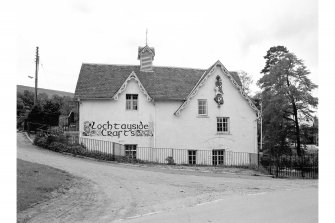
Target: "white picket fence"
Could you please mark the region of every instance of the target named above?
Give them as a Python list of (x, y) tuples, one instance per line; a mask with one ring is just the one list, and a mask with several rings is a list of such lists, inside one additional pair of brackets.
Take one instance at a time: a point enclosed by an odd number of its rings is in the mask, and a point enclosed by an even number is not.
[[(169, 157), (173, 157), (174, 162), (177, 164), (189, 164), (188, 149), (161, 148), (143, 147), (137, 147), (136, 152), (136, 159), (149, 162), (161, 163), (165, 164), (169, 161), (165, 160)], [(90, 151), (98, 151), (106, 155), (125, 156), (125, 146), (120, 144), (108, 141), (79, 137), (79, 142), (83, 144)], [(244, 166), (257, 165), (257, 154), (252, 153), (238, 152), (224, 151), (224, 166)], [(213, 160), (213, 154), (212, 150), (196, 150), (196, 165), (213, 165), (212, 158)]]

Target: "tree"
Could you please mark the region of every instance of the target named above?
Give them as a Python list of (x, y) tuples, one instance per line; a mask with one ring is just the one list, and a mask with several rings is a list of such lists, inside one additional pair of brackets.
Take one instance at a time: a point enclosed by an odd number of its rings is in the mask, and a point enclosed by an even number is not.
[(47, 102), (49, 99), (48, 95), (45, 93), (39, 93), (37, 98), (38, 100), (39, 105), (43, 107)]
[[(270, 95), (270, 97), (267, 97), (268, 102), (268, 106), (273, 106), (277, 109), (272, 111), (274, 116), (278, 116), (278, 122), (282, 123), (286, 123), (286, 128), (290, 128), (292, 123), (294, 126), (295, 139), (297, 146), (297, 151), (298, 155), (301, 155), (300, 121), (305, 120), (311, 120), (313, 111), (312, 108), (316, 108), (318, 103), (318, 99), (312, 96), (311, 91), (317, 87), (317, 85), (313, 84), (308, 77), (310, 73), (307, 69), (302, 60), (298, 59), (293, 53), (289, 53), (285, 47), (281, 46), (271, 47), (264, 58), (267, 59), (266, 64), (262, 72), (264, 75), (257, 83), (262, 90), (262, 93)], [(280, 118), (285, 120), (285, 122), (281, 121)]]
[(262, 120), (263, 130), (263, 149), (265, 153), (278, 157), (284, 154), (291, 155), (290, 144), (290, 139), (292, 139), (292, 135), (294, 127), (291, 122), (290, 122), (284, 118), (287, 104), (284, 98), (279, 95), (275, 95), (273, 91), (267, 90), (268, 91), (263, 91), (261, 96), (263, 110), (262, 113), (263, 116)]
[(62, 102), (60, 110), (60, 113), (63, 115), (69, 115), (73, 109), (71, 106), (71, 103), (73, 103), (73, 98), (66, 96), (64, 96)]
[(265, 74), (269, 74), (270, 70), (270, 66), (271, 67), (276, 64), (281, 60), (286, 53), (290, 53), (289, 52), (286, 47), (282, 46), (276, 46), (272, 47), (268, 50), (266, 55), (263, 57), (266, 59), (266, 63), (265, 66), (261, 72), (261, 73)]
[(23, 93), (19, 92), (17, 94), (17, 100), (22, 101), (24, 105), (25, 106), (31, 108), (33, 107), (34, 103), (34, 93), (32, 91), (24, 90), (24, 92)]
[(301, 124), (300, 128), (301, 132), (302, 139), (302, 143), (306, 145), (307, 144), (313, 144), (318, 145), (317, 138), (318, 140), (318, 119), (315, 115), (313, 122), (313, 124), (307, 123)]
[(253, 82), (252, 78), (249, 74), (244, 71), (240, 70), (241, 71), (237, 71), (238, 74), (242, 83), (242, 87), (247, 94), (250, 95), (251, 92), (250, 87), (250, 86)]

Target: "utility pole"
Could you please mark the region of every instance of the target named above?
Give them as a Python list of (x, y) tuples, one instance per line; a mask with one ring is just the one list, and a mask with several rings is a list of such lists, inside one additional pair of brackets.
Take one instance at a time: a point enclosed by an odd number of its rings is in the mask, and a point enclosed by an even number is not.
[(38, 82), (38, 76), (39, 60), (39, 47), (36, 47), (36, 53), (35, 64), (36, 64), (35, 71), (35, 90), (34, 105), (36, 106), (38, 102), (37, 100), (37, 96)]
[(261, 124), (260, 129), (261, 127), (260, 136), (261, 136), (260, 139), (260, 151), (263, 152), (262, 146), (263, 142), (262, 127), (262, 115), (263, 117), (262, 110), (262, 101), (260, 102), (261, 116), (261, 120), (260, 118), (261, 123), (259, 124)]

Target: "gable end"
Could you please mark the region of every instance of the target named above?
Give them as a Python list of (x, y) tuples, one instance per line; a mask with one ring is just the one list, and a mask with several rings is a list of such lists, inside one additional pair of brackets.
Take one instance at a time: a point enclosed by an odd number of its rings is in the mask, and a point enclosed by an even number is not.
[(256, 113), (258, 119), (260, 116), (260, 112), (254, 104), (250, 98), (244, 91), (243, 89), (223, 65), (220, 61), (217, 61), (216, 63), (209, 68), (209, 72), (205, 72), (191, 92), (188, 96), (184, 102), (177, 110), (173, 115), (180, 116), (182, 110), (185, 109), (192, 99), (198, 92), (199, 90), (213, 73), (216, 67), (221, 69), (222, 71), (229, 79), (237, 89), (240, 93), (242, 97), (246, 99), (249, 105)]
[(113, 95), (113, 99), (116, 100), (118, 100), (119, 95), (127, 88), (127, 85), (129, 81), (133, 80), (137, 83), (140, 90), (146, 97), (148, 101), (152, 101), (153, 100), (147, 92), (141, 83), (138, 77), (137, 76), (134, 71), (128, 76), (128, 77), (125, 81), (121, 86), (117, 92)]

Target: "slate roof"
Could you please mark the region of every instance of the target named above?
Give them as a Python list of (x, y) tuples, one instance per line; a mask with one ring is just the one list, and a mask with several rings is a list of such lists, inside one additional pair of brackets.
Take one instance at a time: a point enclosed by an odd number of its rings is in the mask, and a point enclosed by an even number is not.
[[(80, 72), (75, 91), (75, 98), (83, 99), (106, 98), (112, 98), (131, 73), (134, 71), (150, 96), (155, 100), (185, 100), (188, 95), (199, 80), (206, 71), (208, 72), (212, 67), (209, 69), (195, 69), (187, 68), (167, 67), (153, 66), (153, 72), (140, 72), (140, 65), (116, 65), (83, 63)], [(238, 83), (242, 84), (238, 76), (237, 72), (230, 72)]]

